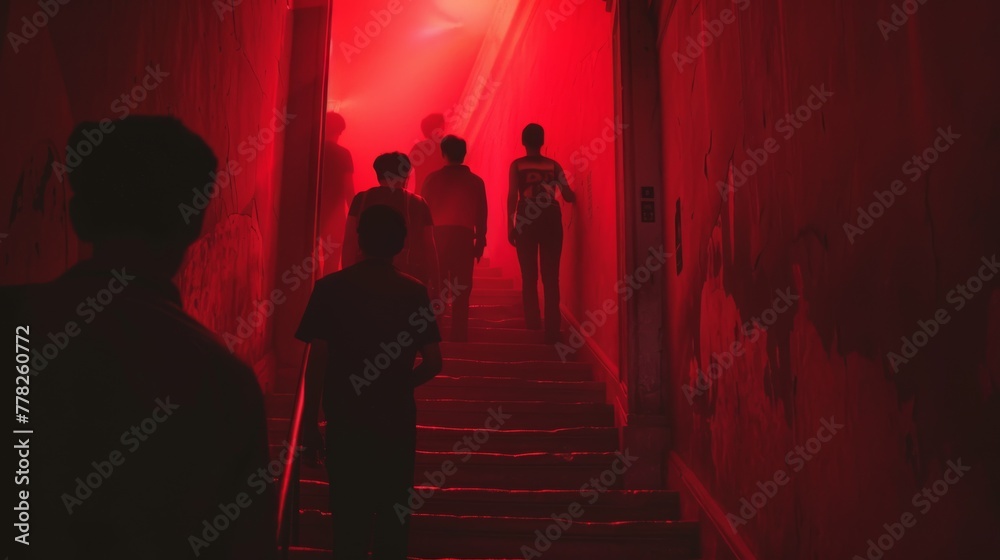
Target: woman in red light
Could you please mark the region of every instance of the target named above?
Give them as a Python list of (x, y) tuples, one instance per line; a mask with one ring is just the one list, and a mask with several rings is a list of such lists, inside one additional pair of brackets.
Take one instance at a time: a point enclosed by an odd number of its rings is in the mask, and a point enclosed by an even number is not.
[(547, 343), (557, 343), (559, 336), (561, 319), (559, 303), (560, 295), (558, 282), (563, 235), (561, 209), (555, 194), (560, 193), (567, 203), (574, 203), (576, 198), (559, 163), (540, 154), (544, 142), (544, 130), (540, 125), (532, 123), (523, 128), (522, 141), (527, 155), (517, 159), (510, 165), (508, 200), (508, 239), (516, 249), (522, 276), (522, 295), (527, 329), (538, 329), (542, 328), (537, 286), (540, 269), (544, 291), (545, 307), (545, 339)]

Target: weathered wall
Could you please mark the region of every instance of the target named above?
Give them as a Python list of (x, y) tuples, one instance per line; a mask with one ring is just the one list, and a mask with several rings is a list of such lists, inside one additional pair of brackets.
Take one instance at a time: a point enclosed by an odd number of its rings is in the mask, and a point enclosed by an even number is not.
[[(253, 303), (271, 291), (274, 275), (276, 204), (282, 147), (281, 121), (272, 118), (285, 107), (287, 63), (283, 54), (288, 4), (283, 0), (245, 0), (241, 3), (182, 0), (165, 3), (152, 0), (111, 0), (98, 2), (69, 2), (50, 17), (36, 16), (47, 23), (14, 49), (9, 36), (0, 49), (0, 74), (4, 85), (0, 93), (3, 164), (0, 168), (0, 214), (5, 221), (0, 230), (10, 236), (2, 240), (3, 283), (42, 281), (55, 277), (86, 253), (70, 230), (66, 213), (67, 184), (51, 171), (53, 162), (65, 161), (65, 139), (79, 120), (121, 119), (130, 114), (171, 114), (205, 138), (219, 157), (223, 170), (232, 164), (231, 173), (220, 172), (221, 190), (209, 206), (202, 237), (191, 249), (178, 281), (188, 311), (216, 333), (236, 333), (240, 319), (249, 320)], [(255, 365), (269, 350), (269, 326), (257, 329), (233, 348), (238, 356)], [(34, 0), (15, 0), (10, 7), (6, 31), (22, 35), (23, 20), (41, 10)], [(161, 71), (148, 90), (141, 87), (149, 67)], [(122, 95), (134, 96), (134, 101), (121, 101)]]
[[(598, 312), (608, 299), (616, 300), (615, 284), (618, 280), (614, 140), (618, 130), (614, 122), (611, 17), (601, 2), (587, 2), (580, 5), (554, 0), (521, 3), (524, 12), (515, 17), (515, 25), (525, 24), (508, 62), (502, 53), (497, 72), (488, 76), (497, 86), (489, 100), (489, 108), (469, 155), (469, 164), (486, 178), (491, 213), (489, 243), (490, 255), (503, 263), (510, 273), (519, 274), (515, 255), (506, 238), (505, 216), (509, 166), (512, 160), (524, 155), (520, 134), (526, 123), (537, 122), (546, 129), (546, 143), (542, 153), (557, 160), (564, 168), (578, 197), (576, 205), (562, 204), (565, 235), (561, 272), (562, 302), (578, 320), (584, 320), (588, 311)], [(615, 314), (592, 337), (613, 364), (618, 360), (618, 319)]]
[[(897, 2), (916, 14), (895, 14), (892, 0), (836, 2), (722, 0), (666, 0), (659, 3), (667, 237), (673, 245), (675, 217), (680, 223), (683, 269), (668, 278), (668, 329), (665, 336), (677, 455), (695, 472), (724, 512), (731, 513), (738, 532), (760, 559), (861, 558), (889, 524), (914, 521), (899, 539), (884, 536), (885, 558), (995, 558), (1000, 490), (997, 456), (1000, 367), (1000, 277), (970, 283), (971, 302), (954, 289), (979, 273), (994, 275), (980, 262), (1000, 253), (998, 158), (1000, 78), (994, 69), (1000, 8), (996, 3)], [(889, 356), (940, 310), (946, 320), (906, 364)], [(936, 502), (913, 496), (940, 480), (957, 460), (972, 468)], [(889, 200), (892, 184), (897, 190), (887, 208), (859, 226), (859, 208)], [(834, 435), (819, 429), (830, 419), (844, 426)], [(818, 433), (827, 442), (796, 455)], [(775, 293), (790, 291), (790, 309)], [(937, 141), (941, 128), (959, 136)], [(754, 318), (770, 324), (766, 330), (748, 324)], [(774, 495), (757, 495), (759, 482)], [(880, 18), (899, 29), (879, 28)], [(699, 385), (699, 369), (710, 373)]]

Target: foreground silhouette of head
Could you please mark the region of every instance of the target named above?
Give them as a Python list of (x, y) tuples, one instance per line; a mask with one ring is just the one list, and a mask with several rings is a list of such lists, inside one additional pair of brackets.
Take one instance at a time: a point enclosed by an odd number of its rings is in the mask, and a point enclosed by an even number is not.
[(540, 150), (544, 143), (544, 130), (542, 126), (538, 124), (533, 123), (526, 125), (522, 132), (522, 145), (529, 150)]
[(384, 153), (374, 160), (373, 166), (380, 185), (392, 188), (405, 188), (409, 176), (412, 168), (412, 164), (408, 156), (400, 152)]
[(403, 249), (407, 232), (405, 220), (397, 211), (386, 205), (374, 205), (363, 211), (360, 216), (357, 229), (359, 245), (365, 256), (386, 259), (390, 259), (400, 253)]
[[(177, 119), (164, 116), (130, 116), (116, 123), (114, 130), (105, 136), (69, 175), (72, 195), (69, 208), (72, 224), (81, 240), (93, 243), (95, 256), (140, 257), (148, 266), (148, 271), (171, 276), (179, 269), (185, 250), (199, 237), (204, 217), (203, 211), (186, 217), (178, 210), (181, 204), (191, 205), (195, 190), (204, 189), (212, 180), (210, 174), (217, 168), (217, 158), (203, 139), (188, 129)], [(70, 146), (78, 146), (101, 125), (93, 122), (83, 122), (75, 128), (68, 141)]]
[(453, 135), (448, 135), (441, 141), (441, 151), (447, 161), (452, 164), (463, 164), (467, 153), (467, 144), (465, 140)]

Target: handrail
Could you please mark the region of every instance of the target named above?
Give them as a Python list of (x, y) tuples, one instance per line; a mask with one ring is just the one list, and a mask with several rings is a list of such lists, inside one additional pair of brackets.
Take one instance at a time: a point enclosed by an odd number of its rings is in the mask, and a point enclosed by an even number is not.
[(298, 461), (302, 419), (305, 406), (307, 371), (309, 363), (311, 344), (307, 344), (304, 351), (293, 413), (290, 420), (289, 436), (287, 440), (289, 448), (288, 458), (284, 466), (279, 487), (277, 518), (277, 541), (283, 558), (287, 559), (291, 542), (295, 536), (298, 515), (299, 481), (300, 462)]

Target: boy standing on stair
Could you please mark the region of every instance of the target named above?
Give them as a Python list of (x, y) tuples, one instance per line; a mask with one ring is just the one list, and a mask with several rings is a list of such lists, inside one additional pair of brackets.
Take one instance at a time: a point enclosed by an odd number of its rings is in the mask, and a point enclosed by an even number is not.
[[(403, 560), (407, 557), (408, 517), (398, 517), (393, 505), (407, 501), (414, 479), (416, 436), (416, 415), (414, 388), (432, 379), (442, 368), (439, 331), (436, 322), (422, 319), (431, 306), (425, 285), (393, 267), (393, 259), (403, 248), (408, 229), (400, 213), (385, 205), (374, 205), (361, 212), (356, 232), (361, 252), (361, 262), (318, 280), (295, 337), (312, 344), (313, 352), (307, 372), (307, 399), (303, 419), (306, 441), (317, 439), (317, 418), (320, 390), (327, 425), (326, 444), (331, 509), (334, 519), (334, 557), (339, 560), (366, 560), (371, 542), (374, 559)], [(413, 367), (418, 353), (422, 362)]]
[(487, 203), (484, 181), (463, 164), (467, 153), (466, 141), (450, 134), (441, 141), (441, 151), (447, 163), (443, 168), (430, 174), (423, 185), (423, 193), (435, 222), (435, 241), (439, 256), (441, 278), (459, 287), (452, 309), (452, 341), (461, 342), (467, 341), (469, 309), (473, 278), (474, 261), (482, 257), (486, 245)]
[(522, 277), (522, 294), (526, 327), (530, 329), (541, 329), (541, 323), (537, 283), (540, 269), (545, 301), (545, 341), (552, 344), (558, 342), (561, 322), (559, 279), (560, 261), (563, 238), (562, 214), (555, 194), (560, 193), (567, 203), (574, 203), (576, 198), (560, 165), (554, 160), (541, 155), (541, 149), (544, 144), (544, 130), (540, 125), (532, 123), (523, 128), (522, 141), (527, 155), (517, 159), (510, 165), (507, 207), (508, 240), (516, 249)]

